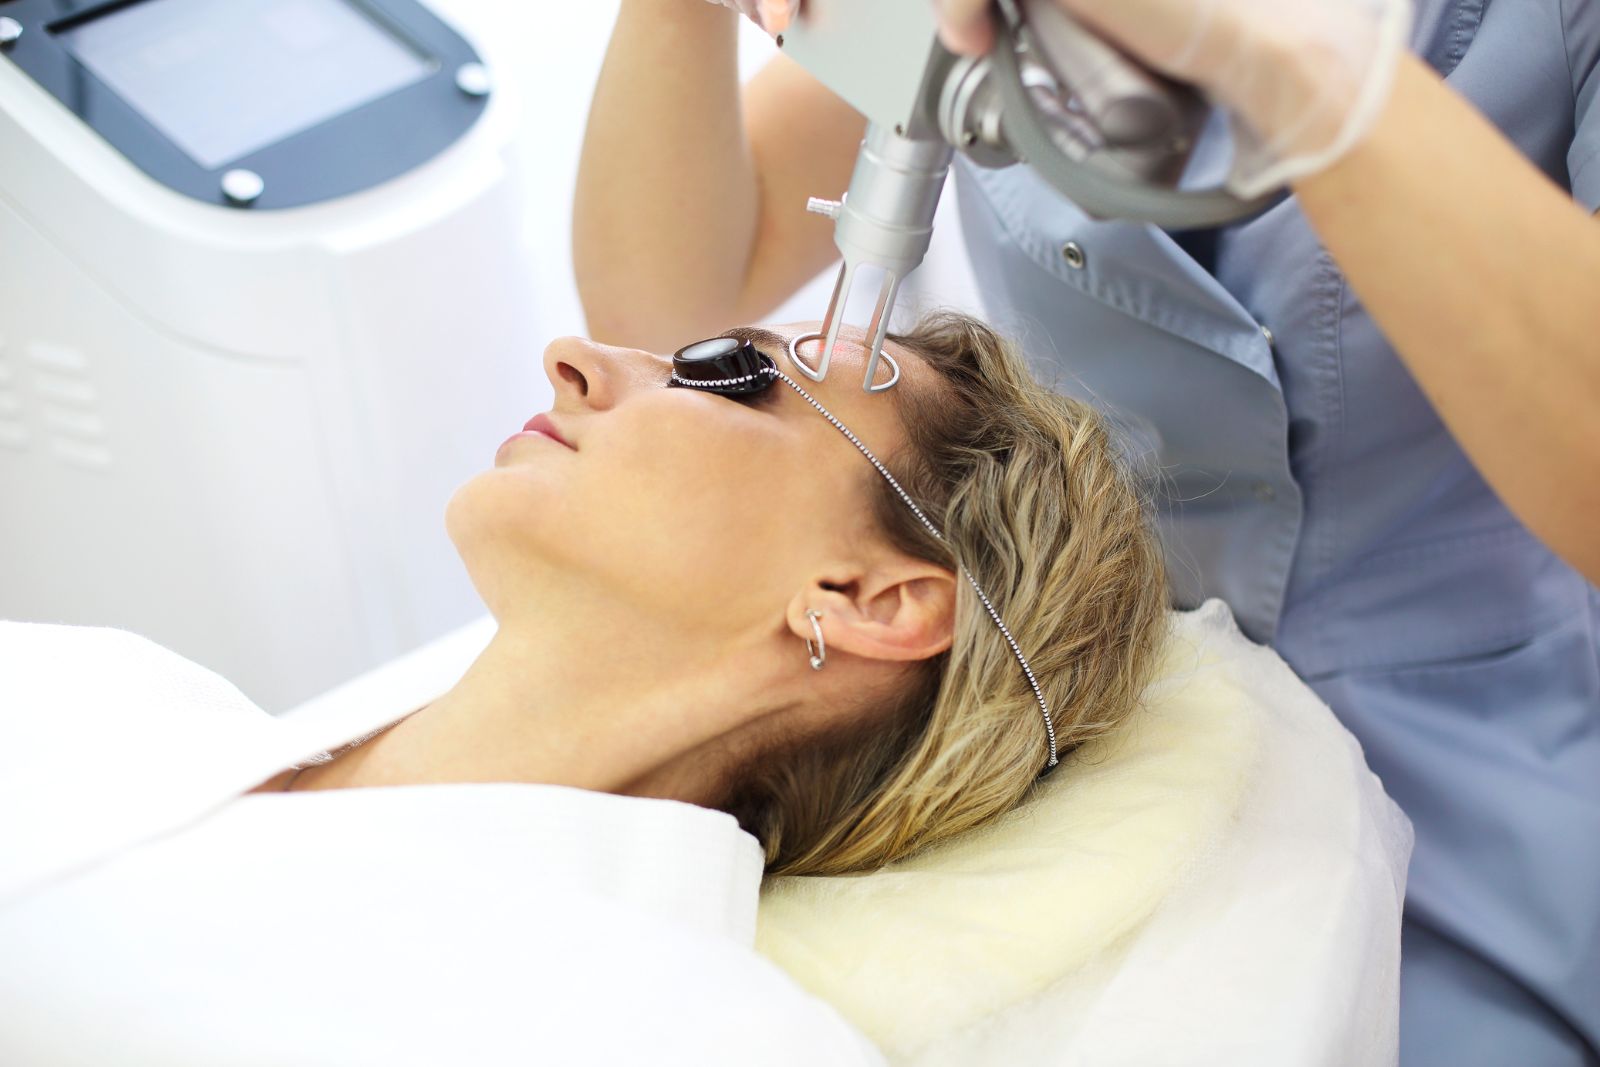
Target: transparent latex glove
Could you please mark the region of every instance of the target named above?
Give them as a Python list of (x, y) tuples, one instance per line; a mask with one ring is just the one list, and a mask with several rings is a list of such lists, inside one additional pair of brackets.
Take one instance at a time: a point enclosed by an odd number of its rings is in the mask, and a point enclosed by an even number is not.
[(770, 34), (780, 34), (796, 16), (802, 0), (709, 0), (709, 2), (723, 6), (749, 17)]
[[(1240, 196), (1253, 196), (1328, 167), (1354, 145), (1374, 124), (1387, 97), (1411, 24), (1411, 0), (1054, 0), (1088, 27), (1156, 70), (1199, 87), (1231, 116), (1236, 151), (1227, 186)], [(941, 39), (954, 51), (976, 55), (992, 47), (991, 0), (933, 0), (939, 10)]]

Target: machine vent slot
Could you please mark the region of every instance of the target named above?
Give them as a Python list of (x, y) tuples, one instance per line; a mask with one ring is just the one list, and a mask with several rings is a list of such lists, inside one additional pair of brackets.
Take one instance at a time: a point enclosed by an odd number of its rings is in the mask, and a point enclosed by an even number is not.
[(98, 395), (90, 375), (89, 359), (82, 351), (55, 344), (35, 341), (26, 348), (31, 362), (33, 391), (38, 404), (40, 430), (49, 442), (50, 451), (61, 461), (84, 468), (101, 469), (110, 466), (112, 459), (105, 422), (98, 408)]

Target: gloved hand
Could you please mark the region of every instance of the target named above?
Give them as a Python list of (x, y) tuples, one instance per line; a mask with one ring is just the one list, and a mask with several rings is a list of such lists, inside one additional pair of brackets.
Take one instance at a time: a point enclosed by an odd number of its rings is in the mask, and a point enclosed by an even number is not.
[[(1159, 71), (1198, 87), (1233, 117), (1236, 151), (1228, 187), (1241, 196), (1252, 196), (1327, 167), (1347, 151), (1372, 127), (1385, 102), (1410, 27), (1411, 0), (1053, 0), (1099, 35)], [(941, 37), (952, 51), (977, 55), (992, 47), (991, 0), (934, 0), (940, 12)]]
[(774, 35), (783, 32), (798, 12), (802, 0), (708, 0), (748, 16), (767, 32)]

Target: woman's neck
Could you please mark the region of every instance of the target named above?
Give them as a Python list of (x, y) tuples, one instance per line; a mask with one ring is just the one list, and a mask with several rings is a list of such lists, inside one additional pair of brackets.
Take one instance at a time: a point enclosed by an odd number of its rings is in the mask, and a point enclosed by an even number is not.
[(665, 635), (658, 643), (636, 635), (631, 640), (593, 640), (590, 625), (535, 626), (525, 621), (503, 626), (453, 689), (375, 738), (327, 763), (307, 768), (294, 782), (294, 791), (436, 783), (523, 782), (565, 785), (600, 791), (713, 803), (732, 759), (752, 749), (766, 719), (786, 707), (779, 694), (779, 679), (755, 677), (752, 666), (764, 659), (751, 650), (693, 654), (682, 647), (683, 635)]

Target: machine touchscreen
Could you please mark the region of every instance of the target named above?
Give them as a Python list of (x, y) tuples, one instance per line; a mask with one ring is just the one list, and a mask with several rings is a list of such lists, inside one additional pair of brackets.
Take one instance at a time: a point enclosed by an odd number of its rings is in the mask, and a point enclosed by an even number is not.
[(146, 0), (73, 25), (57, 35), (78, 60), (204, 168), (215, 168), (425, 78), (439, 65), (348, 0)]

